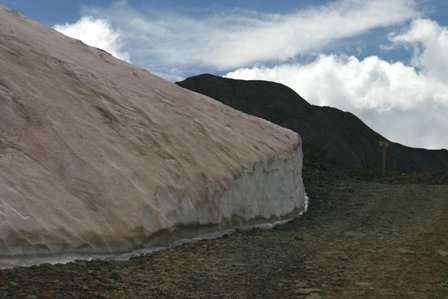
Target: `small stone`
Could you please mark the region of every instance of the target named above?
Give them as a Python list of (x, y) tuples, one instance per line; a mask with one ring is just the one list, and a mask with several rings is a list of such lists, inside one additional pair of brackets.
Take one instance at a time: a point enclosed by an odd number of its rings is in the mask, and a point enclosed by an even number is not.
[(365, 236), (365, 234), (360, 232), (352, 231), (347, 231), (349, 232), (344, 232), (345, 236), (355, 238), (361, 238)]
[(350, 187), (346, 187), (342, 189), (343, 191), (351, 193), (354, 193), (356, 191), (352, 188)]
[(329, 251), (323, 252), (323, 254), (329, 257), (334, 258), (336, 258), (345, 261), (349, 260), (349, 257), (344, 253), (340, 251), (334, 250)]
[(448, 252), (440, 249), (436, 251), (438, 252), (437, 253), (443, 257), (447, 257), (448, 256)]
[(117, 280), (121, 279), (121, 276), (119, 272), (115, 271), (113, 271), (110, 275), (111, 278), (115, 280)]
[(91, 284), (95, 286), (97, 286), (101, 285), (101, 282), (98, 280), (96, 279), (92, 281)]
[(296, 292), (297, 294), (306, 295), (314, 293), (319, 293), (320, 291), (320, 289), (312, 288), (300, 288), (296, 290)]
[(415, 252), (411, 250), (404, 248), (397, 248), (397, 251), (404, 254), (414, 254)]
[(74, 261), (74, 263), (80, 266), (85, 266), (87, 265), (86, 261), (77, 259), (77, 260)]
[(321, 295), (320, 295), (316, 293), (312, 293), (312, 294), (306, 296), (305, 299), (320, 299), (322, 298)]
[(331, 250), (329, 251), (323, 252), (323, 254), (328, 255), (338, 255), (342, 252), (335, 250)]
[(137, 273), (136, 275), (135, 273), (135, 277), (139, 280), (145, 280), (146, 276), (145, 275), (141, 273)]
[(305, 282), (299, 282), (298, 284), (297, 282), (297, 287), (302, 288), (302, 289), (307, 287), (309, 285)]
[(115, 285), (115, 280), (113, 279), (107, 279), (106, 282), (110, 285)]
[(338, 256), (339, 258), (340, 259), (344, 261), (350, 260), (349, 259), (349, 257), (347, 255), (343, 254), (342, 254)]
[(367, 282), (356, 282), (355, 285), (362, 287), (369, 287), (371, 284)]

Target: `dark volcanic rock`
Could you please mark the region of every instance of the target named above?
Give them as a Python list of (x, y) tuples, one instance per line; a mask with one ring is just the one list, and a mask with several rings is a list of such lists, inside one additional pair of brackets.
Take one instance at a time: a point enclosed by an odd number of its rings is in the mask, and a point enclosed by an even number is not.
[[(323, 107), (311, 105), (291, 89), (281, 84), (267, 81), (249, 81), (228, 79), (206, 74), (189, 78), (177, 84), (183, 87), (214, 98), (232, 107), (242, 111), (271, 121), (300, 133), (304, 142), (305, 161), (313, 160), (325, 165), (342, 169), (374, 169), (381, 167), (381, 152), (378, 142), (388, 140), (371, 129), (353, 114), (329, 107)], [(430, 150), (407, 147), (392, 141), (388, 149), (387, 166), (388, 170), (403, 171), (442, 171), (448, 169), (448, 150)]]

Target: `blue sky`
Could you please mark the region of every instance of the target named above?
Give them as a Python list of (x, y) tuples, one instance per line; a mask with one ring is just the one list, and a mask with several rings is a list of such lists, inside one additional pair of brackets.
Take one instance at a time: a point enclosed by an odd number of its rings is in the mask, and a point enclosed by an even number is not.
[(356, 114), (370, 126), (392, 140), (416, 147), (448, 148), (448, 54), (448, 4), (447, 0), (295, 0), (227, 0), (217, 1), (183, 0), (148, 1), (140, 0), (115, 1), (95, 0), (54, 1), (8, 0), (1, 3), (57, 30), (86, 43), (106, 50), (116, 57), (145, 68), (169, 80), (173, 81), (204, 72), (240, 79), (260, 79), (280, 82), (291, 87), (313, 104), (333, 106)]
[[(289, 0), (276, 1), (274, 0), (228, 0), (214, 1), (192, 0), (167, 0), (163, 1), (155, 0), (127, 0), (128, 4), (139, 9), (149, 9), (176, 10), (188, 12), (200, 11), (206, 9), (217, 10), (239, 8), (272, 13), (284, 13), (289, 11), (311, 6), (323, 4), (329, 2), (328, 0), (309, 0), (305, 1)], [(41, 0), (37, 1), (29, 0), (5, 0), (0, 2), (11, 8), (18, 10), (24, 14), (40, 22), (50, 26), (56, 24), (77, 21), (81, 16), (82, 7), (88, 5), (88, 6), (105, 7), (109, 6), (114, 1), (106, 0), (93, 0), (89, 1), (83, 0), (62, 1), (54, 0)]]

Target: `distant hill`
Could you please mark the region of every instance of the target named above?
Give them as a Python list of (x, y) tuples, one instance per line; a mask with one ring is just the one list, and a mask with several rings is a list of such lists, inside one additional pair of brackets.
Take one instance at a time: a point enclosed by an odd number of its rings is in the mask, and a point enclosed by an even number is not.
[[(302, 136), (304, 144), (305, 160), (309, 159), (319, 161), (323, 164), (341, 169), (373, 169), (381, 167), (381, 151), (379, 147), (379, 142), (388, 140), (370, 128), (352, 113), (342, 111), (334, 108), (311, 105), (299, 95), (287, 86), (277, 83), (265, 81), (251, 81), (228, 79), (208, 74), (204, 74), (189, 78), (176, 84), (193, 91), (209, 96), (243, 112), (260, 117), (297, 132)], [(387, 161), (387, 169), (397, 171), (446, 171), (448, 167), (448, 150), (431, 150), (407, 147), (400, 144), (391, 142), (388, 150)]]

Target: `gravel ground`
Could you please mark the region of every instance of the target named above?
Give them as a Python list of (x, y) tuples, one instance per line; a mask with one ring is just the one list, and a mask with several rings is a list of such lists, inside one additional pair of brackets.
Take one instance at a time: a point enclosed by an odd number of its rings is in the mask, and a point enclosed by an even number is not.
[(310, 210), (305, 216), (271, 230), (241, 231), (217, 240), (201, 241), (180, 246), (173, 249), (136, 257), (124, 262), (112, 261), (78, 261), (67, 264), (33, 266), (0, 271), (0, 297), (21, 298), (263, 298), (448, 298), (448, 185), (388, 184), (324, 175), (309, 175), (306, 184), (311, 200)]

